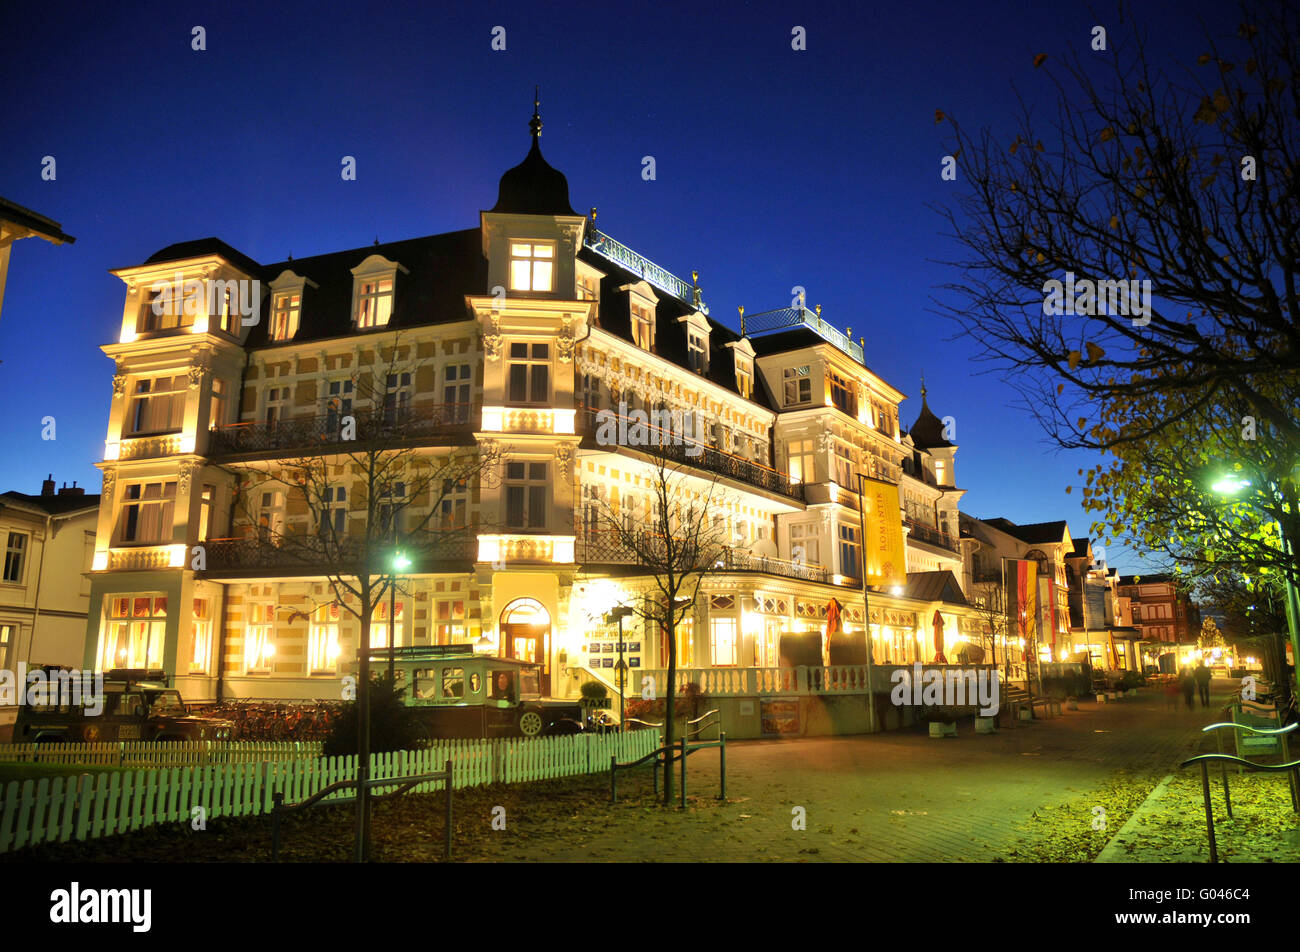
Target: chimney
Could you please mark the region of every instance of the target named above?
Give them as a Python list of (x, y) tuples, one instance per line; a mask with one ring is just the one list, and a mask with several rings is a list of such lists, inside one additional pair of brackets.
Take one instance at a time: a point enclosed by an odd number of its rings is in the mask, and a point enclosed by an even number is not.
[(70, 487), (65, 485), (58, 490), (58, 496), (77, 496), (84, 495), (84, 487), (77, 487), (75, 479)]
[(42, 484), (41, 497), (52, 496), (55, 494), (55, 484), (52, 478), (52, 472), (47, 479)]

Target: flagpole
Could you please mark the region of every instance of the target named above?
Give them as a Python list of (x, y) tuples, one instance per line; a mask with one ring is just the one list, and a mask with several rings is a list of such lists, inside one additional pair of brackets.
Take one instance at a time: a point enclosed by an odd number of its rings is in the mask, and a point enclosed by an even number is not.
[(864, 611), (864, 623), (867, 651), (867, 683), (869, 732), (875, 732), (874, 688), (873, 679), (873, 640), (871, 631), (866, 562), (867, 550), (867, 536), (865, 524), (864, 491), (864, 474), (857, 472), (858, 493), (861, 541), (861, 557), (860, 566)]

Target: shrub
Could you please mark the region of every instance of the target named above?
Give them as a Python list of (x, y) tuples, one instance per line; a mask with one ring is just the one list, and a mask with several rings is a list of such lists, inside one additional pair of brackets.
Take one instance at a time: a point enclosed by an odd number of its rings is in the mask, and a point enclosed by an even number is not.
[(580, 695), (584, 706), (593, 707), (605, 707), (609, 698), (608, 690), (602, 682), (592, 680), (581, 684)]
[[(385, 672), (371, 677), (370, 696), (370, 746), (373, 753), (420, 748), (429, 737), (420, 721), (406, 705), (403, 698), (404, 688), (396, 686)], [(345, 703), (341, 712), (323, 743), (322, 753), (326, 756), (356, 755), (358, 747), (358, 728), (360, 705), (356, 700)]]

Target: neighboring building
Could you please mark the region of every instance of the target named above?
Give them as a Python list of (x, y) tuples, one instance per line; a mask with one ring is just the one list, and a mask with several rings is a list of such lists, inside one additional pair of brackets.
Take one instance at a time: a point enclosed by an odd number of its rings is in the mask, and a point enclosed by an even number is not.
[[(1201, 620), (1200, 612), (1187, 593), (1179, 590), (1173, 576), (1168, 574), (1124, 575), (1119, 580), (1119, 594), (1130, 599), (1132, 610), (1132, 623), (1141, 630), (1142, 650), (1153, 663), (1165, 655), (1176, 656), (1176, 646), (1194, 646), (1200, 634)], [(1162, 663), (1162, 669), (1173, 665), (1173, 660)]]
[[(1096, 555), (1088, 538), (1077, 538), (1066, 564), (1069, 593), (1070, 643), (1068, 653), (1071, 658), (1086, 650), (1094, 668), (1116, 670), (1141, 670), (1139, 646), (1141, 631), (1132, 624), (1131, 599), (1120, 594), (1117, 571), (1109, 568), (1104, 558)], [(1061, 660), (1068, 660), (1064, 652)]]
[(25, 238), (38, 237), (55, 244), (73, 243), (76, 239), (63, 233), (60, 224), (37, 213), (0, 197), (0, 310), (2, 310), (11, 249), (14, 242)]
[[(1068, 626), (1069, 608), (1065, 558), (1074, 550), (1066, 521), (1018, 525), (1005, 518), (980, 519), (960, 512), (960, 530), (966, 557), (964, 568), (965, 587), (976, 604), (1006, 611), (1005, 592), (1009, 577), (1003, 563), (1009, 560), (1021, 560), (1036, 563), (1037, 591), (1035, 595), (1038, 617), (1036, 626), (1039, 657), (1041, 661), (1059, 660), (1059, 653), (1069, 642)], [(1023, 677), (1024, 654), (1033, 649), (1013, 634), (1006, 643), (1010, 649), (1013, 675)]]
[[(541, 157), (537, 114), (529, 155), (500, 179), (497, 201), (475, 228), (263, 265), (214, 238), (168, 246), (140, 264), (114, 271), (128, 286), (119, 341), (102, 348), (118, 365), (109, 416), (84, 663), (164, 667), (189, 698), (236, 696), (303, 698), (331, 696), (363, 633), (333, 602), (322, 570), (290, 569), (266, 530), (311, 533), (326, 518), (343, 527), (364, 502), (341, 468), (333, 508), (314, 512), (287, 487), (239, 496), (240, 479), (254, 470), (275, 474), (294, 456), (342, 454), (339, 423), (359, 399), (357, 381), (383, 367), (383, 349), (404, 346), (419, 359), (411, 373), (389, 374), (384, 402), (428, 426), (419, 451), (436, 454), (504, 447), (507, 459), (495, 477), (456, 489), (437, 516), (438, 529), (462, 534), (405, 540), (416, 555), (393, 617), (401, 646), (458, 643), (542, 663), (547, 692), (571, 697), (588, 678), (613, 683), (615, 637), (601, 621), (608, 609), (649, 586), (609, 545), (593, 515), (602, 498), (631, 521), (650, 510), (650, 462), (633, 448), (596, 442), (597, 413), (665, 408), (701, 416), (708, 426), (677, 462), (704, 480), (718, 478), (728, 497), (718, 513), (733, 544), (723, 564), (703, 579), (696, 610), (678, 632), (678, 664), (687, 669), (776, 667), (781, 635), (822, 630), (831, 599), (842, 604), (845, 631), (864, 631), (861, 584), (864, 566), (901, 580), (871, 593), (871, 632), (877, 661), (932, 660), (935, 613), (943, 621), (946, 650), (973, 632), (974, 616), (961, 593), (955, 451), (925, 400), (910, 434), (898, 425), (902, 393), (865, 366), (859, 344), (801, 305), (743, 318), (740, 334), (710, 317), (697, 281), (685, 282), (600, 231), (570, 207), (567, 180)], [(857, 474), (874, 478), (871, 500), (905, 538), (904, 565), (879, 565), (880, 547), (866, 552), (858, 509)], [(634, 684), (667, 661), (664, 635), (631, 618), (625, 632)], [(160, 283), (233, 281), (193, 313), (150, 295)], [(231, 298), (255, 282), (266, 292), (250, 297), (260, 319), (245, 327)], [(387, 622), (377, 618), (369, 641), (386, 645)], [(206, 565), (192, 570), (189, 553), (201, 543)]]
[[(80, 667), (83, 659), (90, 589), (90, 572), (100, 496), (85, 494), (83, 487), (64, 487), (56, 491), (52, 477), (44, 482), (39, 496), (10, 491), (0, 494), (0, 544), (3, 548), (3, 562), (0, 574), (0, 670), (15, 671), (20, 661), (30, 666), (52, 664)], [(7, 723), (4, 709), (0, 708), (0, 724)]]

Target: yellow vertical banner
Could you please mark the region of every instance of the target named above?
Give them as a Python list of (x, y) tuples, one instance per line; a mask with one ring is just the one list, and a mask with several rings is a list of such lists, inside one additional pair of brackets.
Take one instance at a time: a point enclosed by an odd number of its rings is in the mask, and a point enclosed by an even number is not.
[(868, 584), (879, 586), (906, 585), (906, 562), (898, 488), (895, 484), (876, 479), (868, 478), (863, 480), (863, 500), (866, 537), (863, 541), (864, 570)]

